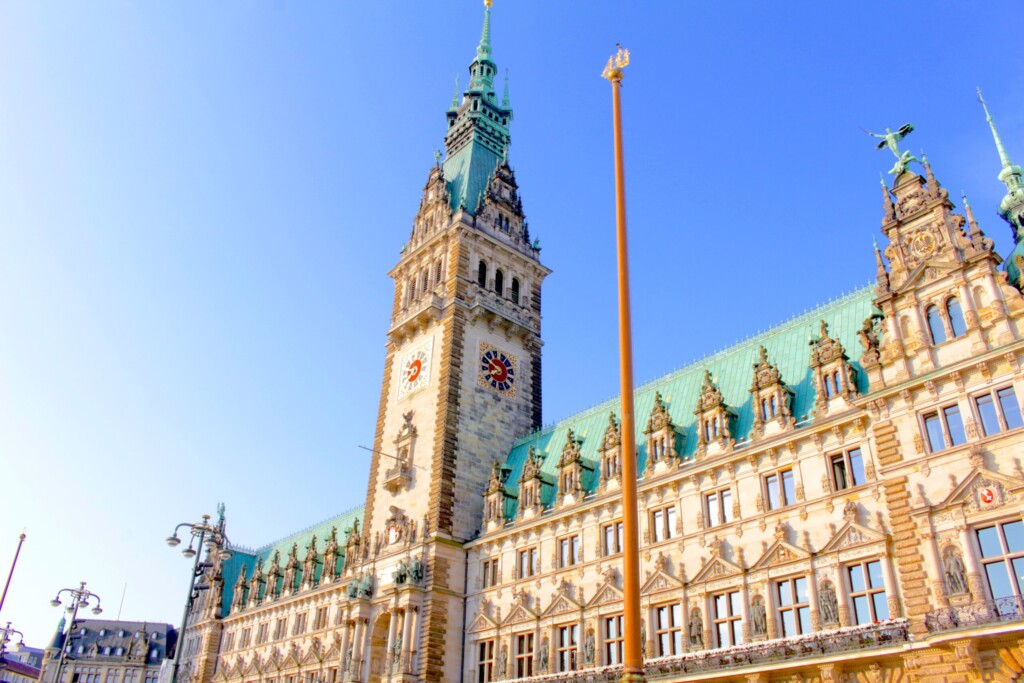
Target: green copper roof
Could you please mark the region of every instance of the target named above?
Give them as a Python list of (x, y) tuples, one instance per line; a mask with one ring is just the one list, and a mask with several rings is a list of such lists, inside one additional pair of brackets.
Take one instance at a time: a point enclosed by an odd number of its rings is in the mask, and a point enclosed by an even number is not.
[[(739, 449), (748, 444), (754, 416), (749, 390), (760, 345), (766, 347), (770, 362), (778, 368), (787, 387), (794, 392), (792, 411), (799, 426), (812, 420), (815, 394), (810, 365), (810, 342), (819, 338), (821, 320), (827, 321), (829, 336), (842, 342), (857, 374), (858, 392), (867, 391), (866, 376), (858, 361), (861, 349), (857, 334), (866, 319), (876, 312), (872, 302), (873, 284), (829, 303), (774, 328), (638, 388), (635, 394), (636, 438), (638, 449), (638, 472), (643, 472), (646, 459), (646, 438), (643, 431), (654, 405), (655, 393), (659, 392), (678, 430), (684, 435), (679, 454), (685, 460), (691, 460), (698, 445), (694, 412), (703, 381), (704, 369), (709, 370), (726, 403), (737, 415), (733, 433)], [(506, 481), (508, 490), (515, 493), (524, 463), (531, 446), (544, 454), (543, 472), (554, 482), (559, 459), (570, 427), (579, 441), (583, 460), (593, 469), (583, 477), (584, 490), (593, 491), (598, 483), (598, 446), (605, 432), (611, 411), (620, 416), (620, 400), (615, 398), (518, 440), (505, 460), (510, 473)], [(542, 498), (545, 505), (551, 504), (555, 492), (553, 486), (545, 486)], [(517, 502), (511, 498), (506, 504), (506, 517), (515, 513)]]
[(497, 73), (497, 65), (491, 60), (490, 7), (485, 10), (484, 24), (475, 59), (470, 65), (470, 83), (460, 103), (457, 90), (451, 106), (446, 113), (448, 128), (445, 138), (447, 155), (443, 167), (450, 198), (450, 206), (453, 212), (463, 208), (471, 213), (475, 213), (488, 181), (499, 161), (506, 157), (510, 138), (508, 125), (512, 118), (512, 111), (508, 103), (507, 86), (502, 102), (498, 103), (494, 89), (494, 78)]
[[(322, 558), (327, 539), (333, 528), (337, 527), (339, 549), (343, 558), (346, 532), (357, 519), (362, 526), (364, 506), (359, 506), (274, 542), (256, 549), (232, 546), (232, 557), (222, 564), (222, 573), (224, 581), (222, 614), (228, 615), (233, 597), (234, 586), (244, 563), (247, 578), (251, 576), (258, 559), (264, 560), (264, 575), (266, 575), (275, 552), (280, 552), (280, 564), (283, 571), (293, 544), (298, 545), (298, 557), (301, 565), (306, 553), (306, 549), (315, 534), (317, 541), (317, 550), (320, 560), (315, 578), (318, 580), (322, 572)], [(344, 563), (342, 559), (338, 571)]]

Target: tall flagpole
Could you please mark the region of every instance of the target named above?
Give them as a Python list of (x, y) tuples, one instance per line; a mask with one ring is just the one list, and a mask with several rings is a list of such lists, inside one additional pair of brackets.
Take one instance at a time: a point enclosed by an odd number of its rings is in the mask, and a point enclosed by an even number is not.
[(26, 537), (24, 530), (19, 536), (19, 541), (16, 550), (5, 585), (2, 594), (0, 594), (0, 609), (2, 609), (16, 566), (22, 545)]
[(616, 234), (618, 265), (618, 301), (620, 357), (623, 535), (624, 649), (622, 683), (641, 683), (645, 681), (641, 637), (641, 621), (639, 569), (639, 535), (637, 489), (637, 464), (636, 457), (631, 328), (623, 155), (620, 94), (624, 67), (629, 64), (629, 51), (618, 45), (618, 53), (608, 61), (602, 76), (610, 81), (612, 87), (616, 197)]

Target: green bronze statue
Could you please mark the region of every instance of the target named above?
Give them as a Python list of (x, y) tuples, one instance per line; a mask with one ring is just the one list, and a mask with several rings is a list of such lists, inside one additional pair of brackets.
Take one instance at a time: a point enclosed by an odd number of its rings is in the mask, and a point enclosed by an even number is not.
[(865, 130), (863, 131), (871, 136), (881, 140), (876, 147), (878, 149), (888, 148), (895, 156), (897, 160), (895, 164), (889, 173), (897, 176), (905, 171), (910, 162), (919, 162), (919, 160), (908, 151), (901, 152), (896, 144), (915, 129), (911, 124), (905, 124), (896, 131), (886, 128), (886, 134), (878, 134)]

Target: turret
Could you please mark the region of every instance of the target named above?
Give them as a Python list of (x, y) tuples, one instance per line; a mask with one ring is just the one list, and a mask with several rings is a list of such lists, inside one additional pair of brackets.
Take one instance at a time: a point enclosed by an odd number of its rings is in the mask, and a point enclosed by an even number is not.
[(1024, 169), (1012, 163), (999, 134), (992, 116), (982, 96), (980, 88), (978, 88), (979, 101), (983, 107), (1000, 158), (1001, 168), (998, 178), (1007, 187), (1007, 192), (1000, 204), (998, 214), (1010, 225), (1015, 244), (1014, 249), (1006, 260), (1005, 268), (1011, 282), (1019, 284), (1022, 267), (1024, 263), (1024, 194)]

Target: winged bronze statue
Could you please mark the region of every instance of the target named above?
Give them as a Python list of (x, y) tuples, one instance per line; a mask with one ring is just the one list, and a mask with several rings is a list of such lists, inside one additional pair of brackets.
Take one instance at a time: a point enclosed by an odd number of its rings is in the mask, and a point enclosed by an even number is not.
[(883, 149), (887, 147), (893, 153), (897, 160), (895, 164), (889, 173), (897, 176), (905, 170), (911, 161), (918, 162), (920, 161), (908, 151), (901, 152), (898, 147), (897, 143), (914, 131), (914, 126), (908, 123), (894, 131), (886, 127), (886, 134), (878, 134), (862, 129), (866, 133), (871, 136), (880, 139), (876, 147), (878, 149)]

